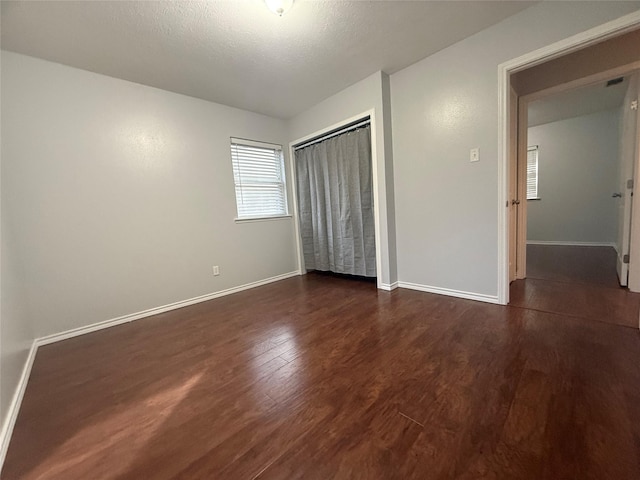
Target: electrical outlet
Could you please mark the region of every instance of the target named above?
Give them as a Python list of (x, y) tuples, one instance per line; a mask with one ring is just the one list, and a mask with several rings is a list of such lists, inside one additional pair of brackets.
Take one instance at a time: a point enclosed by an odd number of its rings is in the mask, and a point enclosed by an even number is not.
[(213, 275), (216, 276), (220, 275), (219, 266), (213, 266)]

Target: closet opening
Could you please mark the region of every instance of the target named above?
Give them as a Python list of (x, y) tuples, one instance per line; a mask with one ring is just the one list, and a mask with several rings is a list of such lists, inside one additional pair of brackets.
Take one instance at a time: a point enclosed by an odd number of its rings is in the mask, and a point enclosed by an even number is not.
[(372, 153), (371, 118), (366, 116), (327, 130), (297, 143), (292, 146), (293, 187), (295, 194), (295, 211), (299, 240), (301, 269), (302, 273), (314, 271), (327, 275), (337, 275), (363, 279), (377, 280), (376, 217), (374, 199), (374, 165)]

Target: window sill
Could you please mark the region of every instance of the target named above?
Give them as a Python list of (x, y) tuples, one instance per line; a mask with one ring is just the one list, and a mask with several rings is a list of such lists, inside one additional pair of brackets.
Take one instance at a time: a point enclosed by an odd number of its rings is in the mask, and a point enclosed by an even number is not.
[(276, 215), (274, 216), (257, 217), (237, 218), (234, 219), (235, 223), (246, 223), (259, 222), (284, 219), (292, 218), (292, 215)]
[(528, 198), (527, 201), (540, 201), (541, 199), (540, 197), (537, 197), (533, 198)]

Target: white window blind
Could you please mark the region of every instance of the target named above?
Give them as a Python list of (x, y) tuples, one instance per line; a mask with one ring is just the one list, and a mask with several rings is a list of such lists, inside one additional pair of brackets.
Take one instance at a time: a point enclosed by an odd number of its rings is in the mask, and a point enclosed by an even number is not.
[(538, 146), (530, 146), (527, 150), (527, 199), (538, 199)]
[(282, 150), (282, 146), (246, 140), (231, 138), (231, 153), (235, 185), (238, 219), (262, 218), (287, 215), (286, 186)]

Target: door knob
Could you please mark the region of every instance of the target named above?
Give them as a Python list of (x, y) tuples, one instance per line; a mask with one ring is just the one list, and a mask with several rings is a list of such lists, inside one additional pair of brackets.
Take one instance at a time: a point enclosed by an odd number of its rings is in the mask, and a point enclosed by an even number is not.
[(514, 199), (511, 202), (512, 205), (518, 205), (520, 204), (520, 200)]
[(617, 198), (620, 198), (622, 197), (622, 194), (618, 192), (614, 193), (612, 195), (613, 198), (619, 197)]

